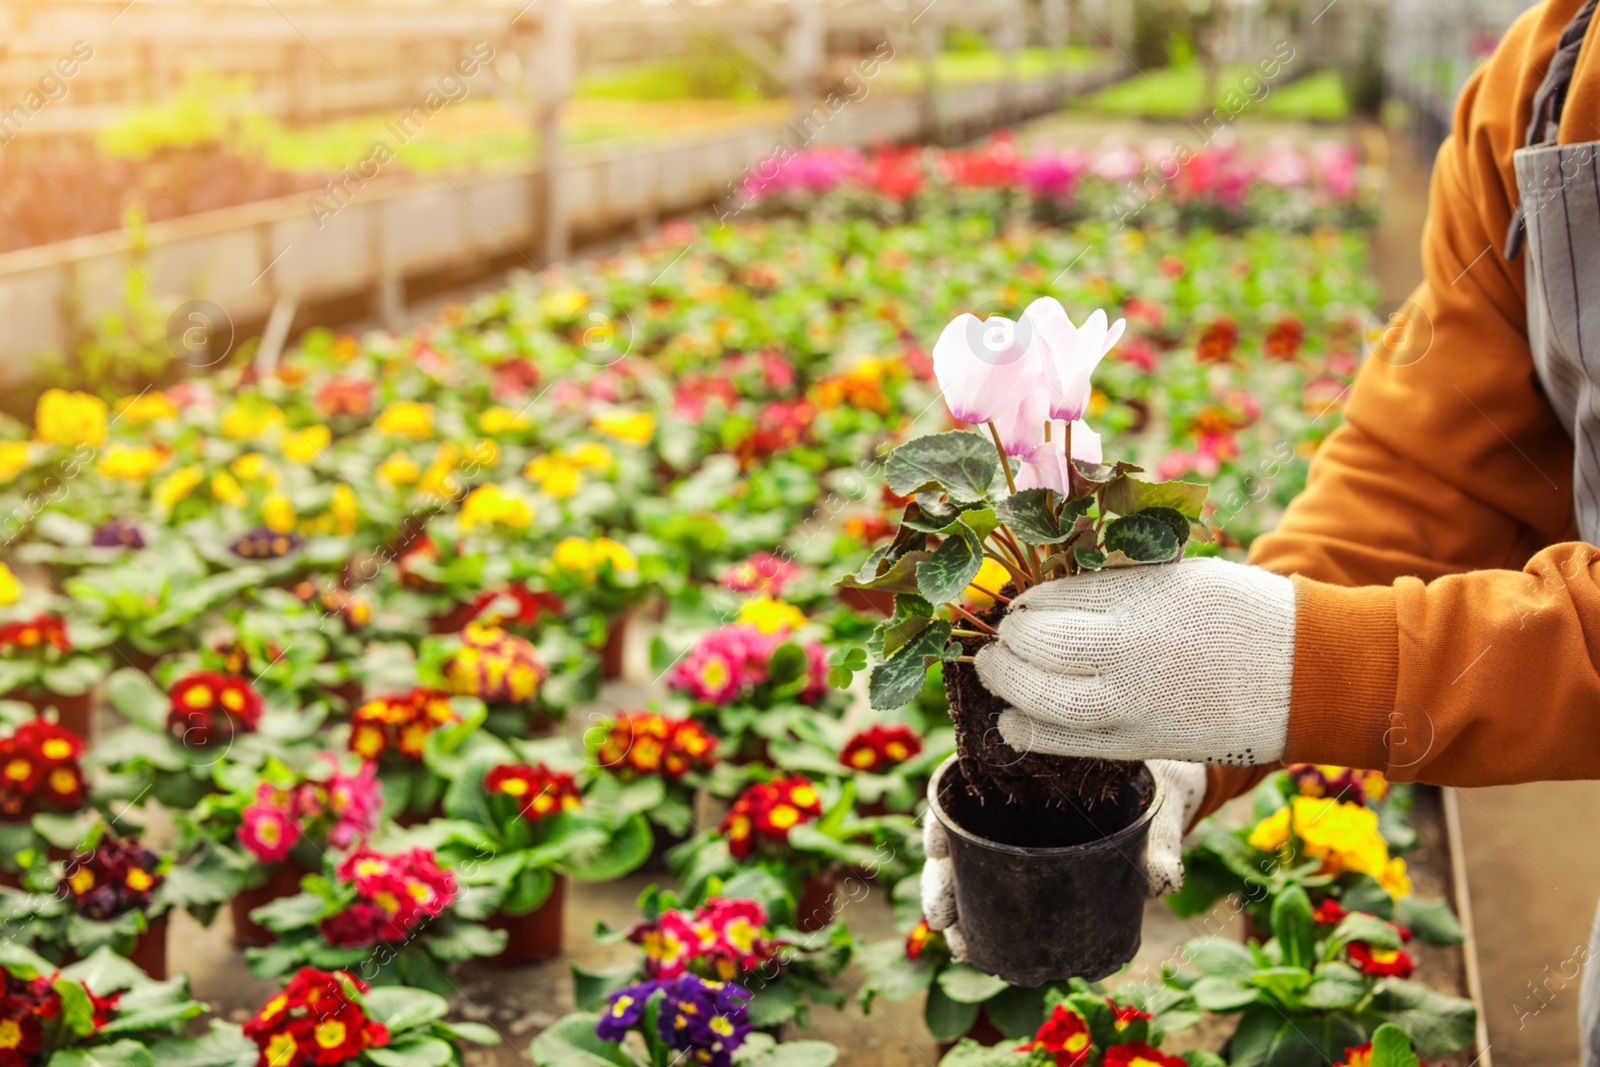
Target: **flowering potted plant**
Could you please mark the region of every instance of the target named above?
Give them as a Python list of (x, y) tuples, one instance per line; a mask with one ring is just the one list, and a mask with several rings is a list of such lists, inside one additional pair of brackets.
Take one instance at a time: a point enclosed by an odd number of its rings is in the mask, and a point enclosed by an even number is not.
[(52, 849), (63, 851), (77, 848), (92, 824), (93, 814), (87, 807), (89, 788), (80, 763), (86, 749), (82, 740), (71, 731), (59, 725), (31, 715), (31, 709), (13, 704), (0, 707), (15, 708), (27, 715), (11, 719), (15, 724), (8, 735), (0, 739), (0, 884), (19, 886), (18, 872), (33, 855)]
[(814, 932), (831, 923), (840, 898), (836, 892), (841, 866), (877, 871), (893, 860), (893, 847), (872, 844), (896, 817), (859, 818), (854, 812), (854, 785), (847, 780), (825, 808), (822, 787), (799, 775), (752, 782), (738, 795), (714, 834), (700, 834), (667, 853), (668, 864), (692, 904), (721, 893), (722, 884), (746, 886), (742, 891), (759, 898), (775, 916), (804, 932)]
[(1406, 862), (1390, 839), (1411, 843), (1416, 837), (1399, 810), (1408, 794), (1391, 797), (1389, 785), (1379, 773), (1313, 765), (1294, 765), (1269, 777), (1253, 793), (1257, 822), (1233, 832), (1208, 819), (1195, 829), (1194, 844), (1185, 850), (1186, 885), (1167, 899), (1176, 914), (1187, 917), (1205, 912), (1224, 896), (1236, 896), (1253, 932), (1266, 930), (1275, 897), (1293, 886), (1311, 892), (1314, 901), (1395, 920), (1429, 944), (1460, 944), (1463, 932), (1445, 900), (1414, 897)]
[(427, 683), (459, 696), (477, 697), (488, 707), (487, 728), (505, 738), (551, 733), (574, 695), (570, 685), (557, 684), (543, 656), (532, 642), (492, 622), (476, 621), (468, 623), (458, 634), (425, 639), (419, 654), (419, 673)]
[(393, 1067), (397, 1064), (429, 1063), (441, 1067), (462, 1067), (462, 1042), (493, 1046), (501, 1041), (495, 1029), (479, 1023), (444, 1020), (450, 1008), (443, 997), (424, 990), (391, 986), (373, 988), (347, 971), (329, 971), (303, 967), (241, 1027), (219, 1027), (211, 1048), (217, 1065), (255, 1062), (271, 1067), (353, 1064), (363, 1067)]
[(673, 666), (667, 676), (668, 689), (689, 699), (692, 715), (710, 720), (728, 758), (764, 759), (770, 742), (790, 735), (796, 722), (815, 716), (815, 709), (829, 698), (826, 658), (820, 642), (793, 640), (792, 631), (806, 622), (805, 616), (792, 606), (764, 599), (748, 603), (764, 607), (761, 612), (741, 611), (759, 621), (741, 621), (709, 631)]
[(953, 733), (947, 728), (936, 729), (925, 739), (904, 723), (877, 723), (853, 731), (843, 722), (815, 716), (796, 724), (797, 739), (781, 739), (772, 743), (772, 761), (782, 769), (818, 776), (850, 776), (857, 792), (858, 810), (868, 814), (913, 813), (925, 792), (927, 780), (933, 769), (950, 755), (954, 747)]
[(656, 838), (655, 851), (686, 838), (693, 825), (694, 790), (709, 784), (711, 770), (716, 767), (719, 742), (696, 720), (640, 711), (622, 712), (600, 723), (598, 728), (586, 732), (584, 738), (596, 774), (614, 777), (626, 786), (629, 794), (646, 797), (643, 809)]
[(761, 902), (747, 898), (712, 897), (695, 909), (679, 908), (676, 894), (651, 887), (639, 899), (644, 918), (627, 930), (600, 930), (602, 944), (625, 940), (641, 948), (644, 959), (597, 972), (573, 963), (578, 1008), (598, 1012), (612, 993), (643, 981), (670, 979), (686, 973), (716, 981), (733, 982), (760, 993), (747, 1004), (749, 1025), (772, 1032), (791, 1020), (802, 1028), (808, 1026), (812, 1003), (841, 1007), (845, 997), (828, 986), (851, 960), (851, 935), (841, 926), (811, 934), (773, 927)]
[(377, 765), (388, 812), (402, 821), (424, 820), (437, 814), (447, 782), (427, 759), (430, 749), (440, 755), (454, 752), (474, 737), (487, 715), (483, 702), (467, 697), (454, 697), (440, 689), (418, 686), (405, 693), (373, 697), (352, 710), (347, 745), (358, 758)]
[(384, 802), (374, 764), (324, 751), (298, 769), (272, 758), (260, 770), (225, 764), (216, 773), (217, 790), (202, 797), (192, 810), (177, 813), (183, 869), (228, 871), (235, 887), (229, 901), (235, 945), (259, 947), (271, 943), (274, 935), (248, 917), (255, 908), (298, 891), (301, 880), (322, 865), (322, 856), (347, 850), (377, 829)]
[[(23, 891), (0, 889), (17, 924), (13, 936), (52, 959), (66, 962), (87, 957), (104, 946), (133, 961), (143, 972), (163, 981), (167, 975), (167, 916), (178, 899), (166, 887), (173, 860), (142, 846), (137, 837), (118, 838), (103, 824), (97, 824), (79, 845), (79, 851), (63, 862), (38, 854), (29, 855), (21, 877)], [(185, 892), (198, 892), (202, 903), (218, 904), (229, 886), (207, 886), (193, 878)]]
[(1271, 909), (1271, 939), (1263, 944), (1244, 945), (1216, 937), (1198, 938), (1186, 944), (1184, 958), (1193, 968), (1167, 977), (1168, 987), (1187, 993), (1190, 1008), (1220, 1013), (1240, 1013), (1238, 1023), (1222, 1052), (1229, 1064), (1257, 1067), (1290, 1053), (1300, 1060), (1336, 1063), (1341, 1051), (1362, 1044), (1384, 1023), (1396, 1023), (1409, 1033), (1419, 1054), (1435, 1057), (1465, 1047), (1473, 1039), (1477, 1013), (1472, 1003), (1408, 980), (1414, 965), (1404, 946), (1409, 933), (1373, 915), (1324, 906), (1314, 909), (1304, 888), (1292, 886), (1277, 894)]
[(304, 966), (346, 969), (373, 985), (404, 985), (446, 994), (454, 989), (445, 972), (450, 964), (468, 959), (494, 956), (504, 949), (507, 935), (463, 918), (457, 909), (464, 896), (455, 873), (440, 866), (433, 852), (421, 847), (388, 854), (363, 845), (337, 861), (329, 859), (325, 874), (311, 874), (302, 879), (301, 892), (258, 907), (250, 917), (278, 936), (276, 945), (247, 949), (246, 957), (254, 973), (270, 978)]
[[(641, 567), (640, 558), (631, 548), (609, 537), (584, 538), (570, 535), (556, 543), (542, 573), (543, 585), (562, 600), (565, 620), (590, 648), (598, 649), (601, 656), (600, 677), (606, 680), (622, 677), (624, 656), (630, 623), (639, 606), (656, 591), (664, 565), (658, 562)], [(546, 492), (561, 473), (551, 473), (552, 456), (563, 455), (558, 451), (531, 460), (526, 471), (541, 469)], [(598, 448), (609, 464), (610, 453), (603, 446), (593, 445), (573, 450), (579, 458)]]
[(463, 885), (476, 891), (470, 914), (487, 916), (490, 929), (505, 932), (505, 947), (492, 961), (510, 966), (560, 955), (567, 876), (595, 882), (620, 877), (639, 867), (650, 855), (651, 835), (638, 805), (649, 797), (629, 796), (614, 779), (598, 779), (588, 796), (580, 795), (575, 776), (488, 747), (466, 760), (453, 779), (444, 801), (445, 823), (435, 828), (441, 837), (440, 855), (458, 874)]
[[(30, 610), (0, 622), (0, 693), (6, 699), (24, 701), (41, 713), (53, 707), (59, 722), (83, 738), (90, 734), (93, 691), (107, 673), (106, 640), (92, 625), (70, 624), (57, 610)], [(14, 581), (7, 570), (5, 581)]]
[[(578, 1013), (561, 1018), (535, 1038), (529, 1057), (539, 1067), (557, 1067), (566, 1063), (600, 1061), (622, 1067), (658, 1067), (683, 1060), (712, 1067), (830, 1067), (837, 1057), (837, 1048), (820, 1040), (776, 1043), (771, 1036), (755, 1031), (749, 1020), (750, 991), (736, 984), (706, 979), (690, 972), (675, 977), (647, 980), (611, 993), (599, 1013)], [(645, 1046), (642, 1057), (625, 1043), (631, 1033)]]
[(287, 763), (300, 763), (312, 758), (326, 708), (318, 704), (301, 711), (286, 694), (270, 705), (247, 677), (207, 669), (175, 671), (165, 693), (143, 672), (123, 667), (108, 678), (109, 701), (130, 723), (107, 738), (93, 753), (94, 760), (112, 773), (106, 794), (134, 803), (147, 796), (172, 809), (189, 809), (214, 788), (214, 771), (225, 762), (257, 768), (274, 756)]
[[(1139, 868), (1121, 857), (1142, 849), (1159, 797), (1144, 765), (1018, 753), (1005, 744), (996, 725), (1005, 703), (984, 689), (971, 665), (1012, 598), (1034, 584), (1102, 568), (1166, 563), (1180, 558), (1191, 538), (1208, 536), (1198, 522), (1207, 489), (1189, 482), (1145, 482), (1131, 463), (1103, 464), (1098, 436), (1080, 421), (1088, 405), (1090, 372), (1123, 332), (1098, 311), (1077, 328), (1053, 298), (1032, 303), (1019, 321), (962, 315), (947, 326), (933, 352), (934, 368), (953, 416), (989, 432), (953, 431), (913, 439), (890, 453), (885, 467), (890, 490), (910, 499), (895, 537), (839, 585), (895, 593), (895, 614), (879, 626), (872, 641), (871, 702), (875, 708), (896, 709), (919, 694), (930, 661), (942, 661), (959, 754), (934, 772), (929, 803), (958, 856), (956, 894), (961, 915), (979, 915), (979, 928), (965, 932), (970, 959), (978, 968), (1030, 985), (1077, 975), (1101, 977), (1123, 965), (1137, 947), (1145, 886)], [(979, 588), (995, 605), (977, 612), (959, 603), (988, 559), (1009, 578), (1005, 589)], [(1071, 916), (1062, 929), (1094, 926), (1103, 938), (1045, 943), (1038, 938), (1039, 915)], [(1093, 888), (1069, 893), (1067, 884)]]
[(186, 1037), (187, 1023), (207, 1010), (205, 1005), (191, 998), (186, 975), (166, 981), (153, 981), (134, 964), (103, 947), (82, 961), (60, 969), (23, 946), (9, 945), (0, 972), (0, 1060), (17, 1067), (96, 1062), (137, 1063), (209, 1062), (210, 1037)]
[(1041, 1021), (1027, 1030), (1023, 1044), (989, 1048), (973, 1038), (961, 1041), (941, 1061), (942, 1067), (1025, 1067), (1049, 1064), (1106, 1067), (1223, 1067), (1224, 1061), (1211, 1052), (1194, 1049), (1181, 1056), (1164, 1053), (1159, 1049), (1165, 1033), (1192, 1025), (1199, 1016), (1182, 1006), (1182, 997), (1162, 989), (1133, 988), (1108, 996), (1102, 988), (1076, 979), (1048, 991), (1041, 1001)]

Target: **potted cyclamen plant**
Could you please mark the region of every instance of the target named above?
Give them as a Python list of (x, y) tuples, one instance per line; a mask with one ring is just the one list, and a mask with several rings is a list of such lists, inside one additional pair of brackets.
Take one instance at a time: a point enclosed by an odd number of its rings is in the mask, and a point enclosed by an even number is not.
[[(1099, 437), (1080, 420), (1089, 403), (1091, 371), (1123, 331), (1100, 311), (1075, 328), (1058, 302), (1048, 298), (1034, 302), (1019, 321), (961, 315), (945, 328), (932, 359), (947, 405), (958, 420), (985, 427), (987, 432), (951, 431), (912, 439), (887, 456), (889, 490), (908, 499), (897, 534), (838, 586), (893, 592), (896, 611), (873, 632), (870, 695), (874, 708), (896, 709), (919, 695), (930, 663), (942, 661), (958, 753), (935, 770), (928, 792), (930, 808), (950, 840), (957, 902), (970, 961), (984, 971), (1027, 986), (1078, 976), (1101, 978), (1126, 963), (1138, 947), (1145, 888), (1142, 866), (1127, 859), (1141, 853), (1161, 795), (1144, 764), (1014, 752), (996, 726), (1006, 705), (983, 687), (972, 665), (1014, 597), (1036, 584), (1103, 568), (1161, 564), (1180, 559), (1189, 540), (1209, 537), (1198, 523), (1207, 490), (1201, 484), (1141, 481), (1136, 465), (1102, 462)], [(960, 603), (988, 559), (1010, 577), (1004, 589), (975, 589), (993, 604), (978, 610)], [(833, 679), (849, 681), (848, 661), (838, 662)], [(1071, 937), (1040, 938), (1040, 929), (1072, 931)]]
[(229, 901), (235, 945), (258, 948), (272, 943), (274, 934), (248, 917), (255, 908), (298, 892), (302, 878), (320, 868), (324, 854), (348, 850), (377, 828), (384, 801), (374, 764), (324, 751), (303, 767), (295, 768), (273, 758), (259, 771), (226, 763), (216, 771), (217, 791), (206, 795), (190, 810), (176, 814), (181, 832), (178, 847), (185, 870), (215, 870), (231, 872), (236, 888)]

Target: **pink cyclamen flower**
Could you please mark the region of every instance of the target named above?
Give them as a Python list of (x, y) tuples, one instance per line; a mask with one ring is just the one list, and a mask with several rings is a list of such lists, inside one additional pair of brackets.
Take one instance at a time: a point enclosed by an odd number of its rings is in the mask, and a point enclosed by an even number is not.
[(970, 313), (962, 313), (945, 327), (933, 349), (934, 372), (950, 413), (960, 421), (977, 424), (1016, 419), (1025, 399), (1039, 391), (1041, 370), (1030, 356), (1030, 343), (1027, 328), (1000, 315), (981, 320)]
[[(1068, 490), (1066, 456), (1063, 440), (1065, 433), (1065, 423), (1058, 420), (1051, 423), (1050, 441), (1044, 441), (1025, 456), (1015, 479), (1018, 491), (1030, 488), (1047, 488), (1065, 496)], [(1072, 458), (1081, 462), (1098, 464), (1103, 460), (1102, 437), (1081, 420), (1072, 424)]]
[(1059, 301), (1046, 297), (1032, 302), (1024, 314), (1030, 346), (1029, 360), (1041, 369), (1048, 391), (1048, 418), (1069, 421), (1080, 420), (1087, 409), (1091, 395), (1091, 375), (1105, 355), (1122, 336), (1126, 324), (1123, 318), (1110, 325), (1104, 310), (1095, 310), (1080, 327), (1074, 325)]
[(242, 818), (237, 837), (243, 846), (264, 863), (277, 863), (285, 859), (300, 836), (299, 828), (289, 816), (278, 808), (269, 804), (256, 803), (244, 808)]

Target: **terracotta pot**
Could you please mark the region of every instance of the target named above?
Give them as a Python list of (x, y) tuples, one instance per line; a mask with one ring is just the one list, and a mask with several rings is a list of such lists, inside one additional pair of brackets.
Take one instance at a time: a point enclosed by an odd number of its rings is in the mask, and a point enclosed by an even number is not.
[(149, 925), (145, 933), (139, 936), (127, 958), (153, 979), (164, 982), (168, 976), (167, 947), (168, 917), (164, 916)]
[(879, 614), (885, 617), (893, 616), (894, 609), (894, 593), (883, 590), (841, 589), (837, 594), (839, 600), (846, 605), (860, 611)]
[(82, 694), (67, 696), (16, 690), (6, 695), (5, 699), (20, 701), (31, 705), (41, 717), (50, 707), (56, 710), (59, 724), (75, 733), (87, 743), (91, 741), (92, 715), (94, 704), (94, 688)]
[[(980, 1005), (977, 1017), (971, 1027), (963, 1036), (985, 1046), (996, 1046), (1007, 1040), (1005, 1036), (989, 1018), (985, 1009)], [(960, 1039), (956, 1041), (939, 1043), (938, 1058), (942, 1060), (944, 1056), (952, 1050)]]
[(564, 902), (567, 880), (564, 875), (556, 874), (550, 893), (542, 904), (524, 915), (510, 916), (498, 913), (488, 920), (488, 928), (507, 931), (508, 936), (505, 948), (500, 954), (487, 960), (491, 964), (510, 967), (551, 959), (561, 955), (564, 947)]
[(262, 885), (241, 891), (229, 904), (233, 925), (233, 944), (242, 947), (264, 947), (275, 942), (276, 934), (248, 918), (253, 910), (275, 900), (298, 893), (301, 879), (310, 872), (292, 858), (278, 864)]
[(632, 619), (632, 611), (625, 611), (609, 622), (605, 643), (600, 650), (601, 657), (600, 676), (602, 680), (617, 680), (623, 677), (627, 639)]
[(826, 926), (833, 920), (835, 912), (835, 891), (837, 883), (837, 869), (831, 868), (817, 874), (807, 875), (802, 882), (801, 891), (795, 907), (795, 928), (803, 932), (814, 932)]

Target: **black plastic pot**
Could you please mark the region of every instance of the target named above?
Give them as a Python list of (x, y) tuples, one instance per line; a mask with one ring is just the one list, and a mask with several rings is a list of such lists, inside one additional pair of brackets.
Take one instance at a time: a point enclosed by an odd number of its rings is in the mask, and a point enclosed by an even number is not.
[[(930, 810), (947, 831), (959, 918), (970, 964), (1015, 985), (1033, 987), (1078, 976), (1093, 981), (1112, 975), (1130, 960), (1139, 949), (1147, 885), (1145, 857), (1150, 822), (1164, 798), (1158, 782), (1141, 766), (1142, 788), (1122, 789), (1122, 803), (1105, 803), (1088, 812), (1018, 810), (1003, 819), (1079, 821), (1083, 843), (1036, 849), (1005, 844), (975, 834), (958, 821), (964, 806), (971, 805), (956, 755), (950, 757), (934, 771), (928, 792)], [(998, 811), (979, 807), (985, 822), (992, 825)]]

